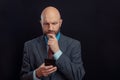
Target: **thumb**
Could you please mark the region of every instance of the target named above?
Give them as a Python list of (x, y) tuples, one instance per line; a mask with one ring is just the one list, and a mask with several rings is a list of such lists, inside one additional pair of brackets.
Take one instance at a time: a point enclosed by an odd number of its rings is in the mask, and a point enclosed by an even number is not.
[(44, 63), (40, 66), (43, 67), (45, 66), (45, 63)]

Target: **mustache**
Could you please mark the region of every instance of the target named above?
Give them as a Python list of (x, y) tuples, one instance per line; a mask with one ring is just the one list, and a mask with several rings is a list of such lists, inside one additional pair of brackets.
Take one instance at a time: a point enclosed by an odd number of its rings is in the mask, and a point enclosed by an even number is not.
[(55, 34), (57, 32), (50, 30), (47, 32), (45, 33), (47, 34)]

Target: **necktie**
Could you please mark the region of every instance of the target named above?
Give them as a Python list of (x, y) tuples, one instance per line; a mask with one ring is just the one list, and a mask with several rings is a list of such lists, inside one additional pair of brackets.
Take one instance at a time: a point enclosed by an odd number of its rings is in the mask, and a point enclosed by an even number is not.
[(53, 58), (53, 53), (51, 49), (49, 47), (48, 54), (48, 58), (51, 59)]

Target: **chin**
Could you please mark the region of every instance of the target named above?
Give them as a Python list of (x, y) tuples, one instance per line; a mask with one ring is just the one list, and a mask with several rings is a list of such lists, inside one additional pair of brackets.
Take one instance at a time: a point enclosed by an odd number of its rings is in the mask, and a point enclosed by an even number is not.
[(51, 33), (46, 33), (46, 35), (51, 34), (56, 35), (56, 33), (54, 32), (49, 32)]
[(49, 34), (56, 35), (55, 33), (54, 33), (48, 33), (44, 35), (51, 35)]
[(52, 34), (53, 35), (57, 35), (54, 33), (49, 33), (46, 35)]

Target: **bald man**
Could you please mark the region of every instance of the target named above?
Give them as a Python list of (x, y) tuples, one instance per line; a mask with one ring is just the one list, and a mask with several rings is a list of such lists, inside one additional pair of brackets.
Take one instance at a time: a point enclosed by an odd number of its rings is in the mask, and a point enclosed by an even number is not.
[[(23, 64), (21, 70), (21, 80), (82, 80), (83, 77), (85, 73), (81, 56), (81, 46), (79, 41), (66, 36), (61, 33), (60, 30), (62, 22), (62, 20), (60, 14), (60, 13), (55, 7), (49, 6), (50, 7), (46, 7), (42, 12), (41, 16), (41, 20), (40, 22), (42, 27), (43, 35), (29, 41), (25, 42), (24, 47)], [(52, 52), (52, 57), (53, 58), (49, 59), (48, 58), (49, 48)], [(51, 60), (55, 63), (54, 64), (50, 63), (48, 64), (50, 65), (46, 65), (45, 59), (48, 59), (48, 61), (49, 62), (50, 62), (49, 60)]]

